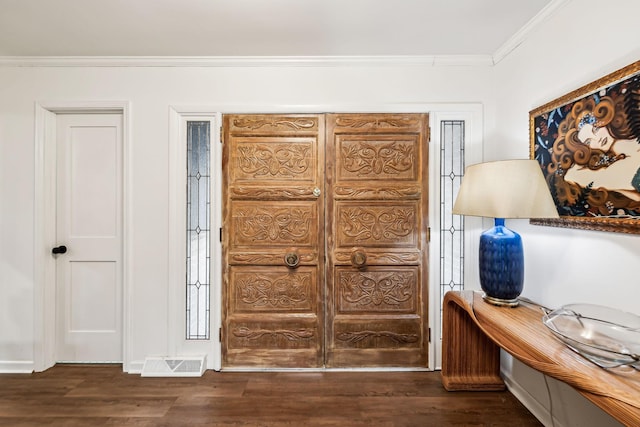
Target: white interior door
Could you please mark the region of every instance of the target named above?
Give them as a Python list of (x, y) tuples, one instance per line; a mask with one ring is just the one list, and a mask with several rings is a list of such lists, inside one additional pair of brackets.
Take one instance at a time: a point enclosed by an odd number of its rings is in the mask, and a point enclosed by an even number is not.
[(56, 157), (57, 236), (56, 259), (56, 305), (57, 336), (56, 341), (56, 362), (122, 362), (122, 157), (122, 114), (58, 114), (56, 123), (57, 135)]

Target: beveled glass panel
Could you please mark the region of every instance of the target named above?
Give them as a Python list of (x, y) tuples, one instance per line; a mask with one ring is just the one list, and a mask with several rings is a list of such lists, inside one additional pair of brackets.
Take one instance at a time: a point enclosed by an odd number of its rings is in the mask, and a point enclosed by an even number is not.
[(186, 340), (209, 339), (210, 331), (209, 321), (210, 313), (210, 231), (210, 121), (188, 121), (187, 126), (187, 206), (186, 279)]
[(454, 203), (464, 174), (465, 164), (464, 160), (465, 154), (464, 150), (465, 122), (457, 120), (440, 122), (441, 137), (440, 146), (440, 262), (440, 280), (441, 302), (446, 292), (450, 290), (462, 290), (464, 286), (464, 222), (463, 217), (452, 213)]

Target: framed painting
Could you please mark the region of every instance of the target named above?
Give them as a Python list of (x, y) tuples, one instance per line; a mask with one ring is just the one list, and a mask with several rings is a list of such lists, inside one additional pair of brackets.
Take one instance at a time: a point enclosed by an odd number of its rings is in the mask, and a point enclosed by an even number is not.
[(560, 219), (531, 219), (532, 224), (606, 231), (640, 234), (640, 60), (531, 111), (530, 116), (530, 157), (537, 160), (548, 184), (559, 214)]

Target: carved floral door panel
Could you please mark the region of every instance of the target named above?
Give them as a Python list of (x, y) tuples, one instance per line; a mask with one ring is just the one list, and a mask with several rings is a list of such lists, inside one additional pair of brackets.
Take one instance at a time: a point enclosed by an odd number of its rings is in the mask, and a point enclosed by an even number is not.
[(428, 116), (424, 114), (330, 114), (326, 115), (228, 115), (223, 118), (224, 133), (223, 166), (224, 171), (223, 296), (223, 362), (225, 367), (344, 367), (377, 366), (426, 367), (428, 331), (426, 306), (427, 254), (427, 167)]
[(317, 115), (228, 115), (223, 118), (224, 139), (223, 158), (224, 179), (223, 288), (223, 364), (228, 367), (323, 367), (324, 293), (324, 201), (324, 117)]
[(428, 114), (333, 114), (327, 116), (327, 195), (326, 199), (327, 235), (326, 367), (426, 367), (428, 343), (427, 300), (427, 172)]

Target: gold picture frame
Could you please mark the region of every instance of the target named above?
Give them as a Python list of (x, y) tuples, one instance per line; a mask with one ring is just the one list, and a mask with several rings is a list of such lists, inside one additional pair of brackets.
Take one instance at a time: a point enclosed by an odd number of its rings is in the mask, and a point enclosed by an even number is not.
[(593, 230), (640, 234), (640, 60), (535, 109), (529, 112), (530, 126), (530, 156), (539, 163), (559, 213), (560, 219), (531, 219), (531, 224)]

